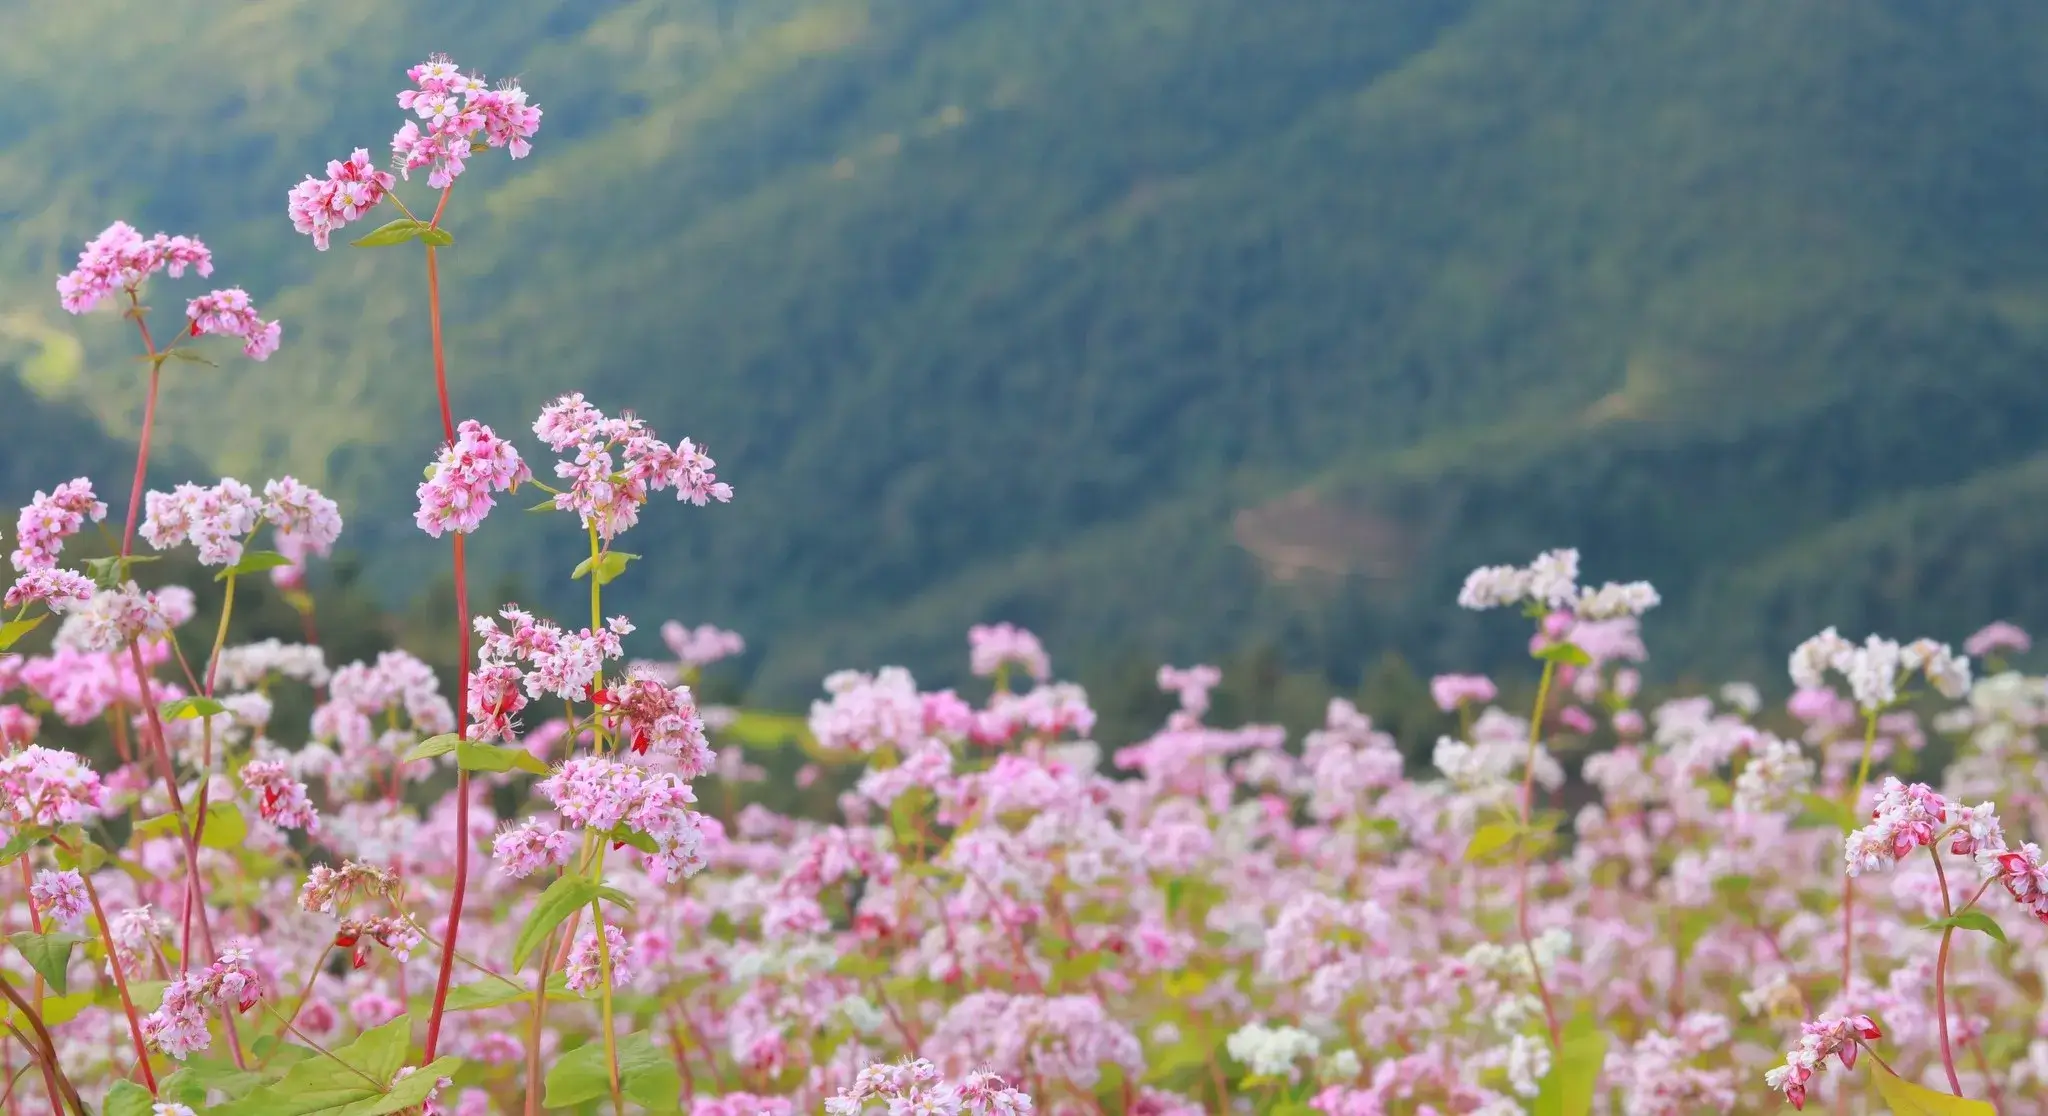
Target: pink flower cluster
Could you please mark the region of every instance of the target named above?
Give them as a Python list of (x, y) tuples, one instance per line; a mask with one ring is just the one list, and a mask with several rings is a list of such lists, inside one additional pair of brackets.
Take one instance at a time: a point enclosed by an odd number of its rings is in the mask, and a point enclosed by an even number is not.
[(79, 626), (76, 646), (83, 650), (110, 651), (135, 641), (152, 640), (165, 635), (191, 618), (196, 607), (192, 591), (181, 586), (168, 586), (160, 590), (144, 591), (131, 581), (116, 589), (96, 591), (82, 606), (74, 608)]
[(180, 277), (189, 265), (202, 277), (212, 274), (212, 258), (206, 246), (194, 238), (159, 233), (147, 239), (126, 222), (116, 221), (90, 242), (81, 253), (75, 270), (57, 279), (56, 287), (63, 308), (74, 314), (82, 314), (116, 291), (135, 291), (148, 276), (165, 269), (174, 278)]
[(239, 774), (245, 785), (258, 795), (258, 811), (263, 819), (281, 828), (314, 831), (317, 827), (317, 814), (307, 795), (306, 785), (292, 777), (284, 763), (271, 761), (257, 761), (245, 765)]
[(1851, 876), (1888, 867), (1907, 856), (1916, 848), (1934, 843), (1938, 830), (1946, 823), (1948, 805), (1943, 797), (1924, 784), (1903, 785), (1896, 777), (1887, 776), (1881, 787), (1873, 814), (1872, 824), (1849, 834), (1845, 842), (1846, 873)]
[(421, 530), (438, 539), (443, 531), (474, 532), (494, 505), (493, 493), (513, 490), (533, 477), (513, 445), (495, 436), (490, 428), (472, 419), (459, 424), (455, 443), (443, 447), (416, 493), (420, 502), (415, 521)]
[(674, 487), (678, 499), (703, 507), (710, 499), (728, 503), (733, 494), (731, 485), (715, 480), (715, 462), (687, 437), (674, 447), (652, 436), (637, 416), (608, 417), (586, 401), (580, 392), (560, 397), (543, 409), (533, 428), (537, 436), (557, 453), (576, 448), (575, 459), (557, 462), (554, 474), (571, 482), (569, 488), (554, 498), (556, 508), (576, 511), (583, 526), (595, 528), (602, 539), (610, 541), (635, 524), (649, 492)]
[(522, 879), (542, 870), (567, 864), (574, 847), (574, 840), (570, 834), (538, 819), (530, 818), (496, 836), (492, 846), (492, 856), (498, 862), (500, 871), (511, 878)]
[[(472, 623), (479, 640), (479, 669), (471, 678), (502, 698), (517, 663), (525, 663), (529, 668), (519, 675), (528, 696), (536, 699), (550, 695), (569, 701), (586, 699), (606, 661), (622, 655), (621, 635), (630, 633), (632, 626), (620, 616), (612, 618), (605, 629), (569, 632), (512, 605), (500, 610), (499, 616), (510, 623), (507, 630), (488, 617), (478, 616)], [(503, 737), (509, 734), (509, 722), (502, 720), (524, 703), (482, 711), (491, 715), (482, 718), (473, 700), (471, 714), (485, 738)]]
[(36, 570), (22, 575), (4, 594), (4, 607), (11, 610), (24, 608), (31, 603), (42, 602), (54, 612), (64, 612), (90, 601), (96, 588), (89, 578), (68, 570), (49, 568)]
[(1497, 695), (1495, 684), (1483, 675), (1444, 674), (1431, 679), (1431, 692), (1434, 703), (1444, 712), (1454, 712), (1462, 706), (1482, 707), (1494, 700)]
[(620, 831), (643, 834), (654, 842), (658, 850), (646, 857), (650, 867), (659, 865), (671, 881), (694, 874), (704, 866), (700, 817), (691, 807), (697, 799), (688, 783), (674, 774), (655, 771), (599, 756), (582, 756), (571, 759), (536, 787), (567, 824), (608, 836)]
[(665, 643), (684, 669), (700, 669), (722, 659), (744, 653), (746, 641), (736, 632), (725, 630), (708, 623), (691, 628), (672, 620), (663, 624), (660, 633)]
[[(455, 716), (431, 667), (404, 651), (381, 652), (373, 663), (353, 662), (333, 672), (328, 681), (327, 701), (315, 708), (310, 729), (315, 739), (338, 743), (350, 765), (363, 768), (375, 762), (390, 763), (419, 736), (454, 731)], [(414, 731), (379, 734), (377, 719), (390, 720), (402, 710)]]
[(479, 77), (463, 75), (446, 55), (437, 55), (407, 71), (417, 88), (398, 93), (399, 107), (412, 110), (427, 126), (423, 129), (416, 121), (406, 121), (391, 143), (404, 173), (430, 167), (428, 182), (435, 189), (447, 189), (462, 172), (481, 131), (485, 147), (508, 149), (513, 159), (524, 158), (530, 151), (529, 141), (539, 128), (542, 110), (527, 103), (527, 95), (514, 81), (492, 90)]
[(990, 625), (975, 625), (969, 630), (970, 664), (974, 674), (985, 677), (997, 674), (1005, 664), (1014, 664), (1036, 681), (1043, 682), (1051, 677), (1050, 659), (1037, 636), (1029, 631), (1006, 622)]
[(1001, 1078), (989, 1072), (971, 1072), (957, 1084), (948, 1082), (936, 1065), (927, 1059), (919, 1058), (892, 1065), (877, 1063), (862, 1069), (852, 1084), (824, 1102), (827, 1116), (860, 1116), (876, 1104), (894, 1116), (1008, 1116), (1033, 1112), (1032, 1097), (1009, 1086)]
[(38, 489), (29, 504), (21, 508), (17, 520), (17, 547), (9, 557), (15, 570), (26, 573), (55, 567), (65, 539), (76, 534), (87, 521), (100, 522), (107, 514), (107, 505), (97, 499), (89, 478), (79, 477), (59, 485), (47, 494)]
[(334, 939), (335, 948), (351, 950), (352, 968), (359, 969), (365, 967), (369, 959), (369, 944), (373, 942), (383, 947), (401, 962), (407, 960), (424, 939), (423, 932), (407, 917), (384, 915), (366, 919), (342, 918)]
[(99, 776), (75, 753), (33, 745), (0, 758), (0, 819), (13, 826), (55, 826), (83, 822), (102, 805), (104, 790)]
[(141, 1019), (142, 1037), (153, 1047), (179, 1062), (194, 1052), (208, 1049), (211, 1039), (207, 1019), (210, 1012), (229, 1003), (244, 1013), (261, 998), (262, 980), (253, 965), (250, 949), (232, 945), (201, 973), (181, 975), (165, 989), (161, 1006)]
[(1808, 1081), (1830, 1056), (1837, 1056), (1844, 1069), (1853, 1068), (1862, 1043), (1880, 1038), (1882, 1033), (1868, 1015), (1823, 1014), (1814, 1020), (1803, 1024), (1801, 1038), (1797, 1046), (1787, 1053), (1785, 1063), (1768, 1071), (1765, 1076), (1767, 1086), (1783, 1093), (1787, 1101), (1797, 1109), (1802, 1109), (1806, 1098)]
[(275, 320), (264, 322), (256, 311), (247, 292), (240, 288), (227, 288), (190, 300), (187, 310), (192, 336), (217, 335), (241, 338), (245, 355), (256, 361), (263, 361), (280, 347), (281, 323)]
[(395, 183), (394, 175), (373, 167), (365, 149), (357, 148), (348, 161), (328, 161), (326, 180), (307, 177), (289, 192), (288, 211), (296, 231), (310, 236), (319, 251), (328, 250), (332, 232), (354, 222), (378, 204)]
[(344, 861), (340, 868), (317, 864), (311, 868), (299, 894), (299, 907), (310, 913), (339, 914), (357, 901), (366, 898), (388, 898), (396, 892), (399, 882), (397, 876), (387, 869), (355, 861)]
[[(565, 966), (568, 988), (580, 992), (596, 990), (602, 982), (602, 969), (605, 959), (601, 956), (596, 935), (587, 929), (579, 937), (571, 951)], [(603, 928), (605, 947), (609, 954), (612, 988), (617, 989), (632, 985), (635, 975), (632, 969), (625, 937), (616, 925), (606, 924)]]
[(82, 876), (74, 869), (37, 871), (30, 886), (31, 904), (41, 917), (63, 930), (74, 930), (80, 927), (90, 909), (90, 899)]
[(290, 539), (315, 552), (326, 554), (343, 527), (336, 504), (315, 490), (288, 476), (267, 482), (261, 500), (248, 485), (229, 477), (208, 488), (186, 482), (171, 492), (150, 491), (145, 498), (146, 518), (140, 533), (155, 549), (166, 550), (189, 542), (197, 548), (202, 565), (230, 565), (242, 559), (245, 538), (263, 521), (274, 524), (281, 539)]
[(674, 759), (682, 778), (697, 778), (709, 769), (713, 758), (691, 690), (686, 686), (671, 687), (633, 670), (624, 678), (590, 695), (599, 715), (615, 738), (635, 753), (644, 754), (649, 752)]

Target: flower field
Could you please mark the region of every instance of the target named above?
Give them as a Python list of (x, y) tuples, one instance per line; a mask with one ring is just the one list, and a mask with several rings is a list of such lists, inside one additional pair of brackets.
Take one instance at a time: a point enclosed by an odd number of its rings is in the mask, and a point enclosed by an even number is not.
[[(1456, 734), (1399, 743), (1346, 700), (1300, 740), (1275, 726), (1213, 723), (1214, 667), (1162, 666), (1157, 681), (1178, 707), (1143, 741), (1115, 749), (1093, 743), (1095, 712), (1031, 632), (998, 622), (965, 633), (973, 691), (926, 690), (902, 668), (831, 674), (801, 727), (698, 701), (702, 671), (744, 647), (736, 633), (607, 610), (606, 588), (660, 557), (626, 550), (642, 515), (711, 515), (738, 495), (701, 443), (566, 383), (526, 430), (495, 432), (452, 404), (486, 382), (443, 350), (438, 251), (452, 247), (462, 175), (497, 153), (528, 157), (543, 115), (516, 84), (491, 85), (438, 57), (410, 70), (389, 171), (359, 148), (289, 192), (289, 222), (319, 250), (377, 212), (353, 246), (421, 253), (433, 352), (421, 355), (420, 414), (445, 436), (417, 489), (417, 527), (449, 545), (459, 646), (452, 686), (406, 650), (341, 664), (318, 646), (311, 571), (344, 533), (342, 508), (298, 479), (153, 478), (147, 417), (126, 498), (57, 476), (18, 513), (0, 642), (0, 877), (8, 882), (0, 1109), (119, 1116), (448, 1113), (973, 1113), (1657, 1116), (1717, 1112), (2048, 1113), (2048, 866), (2033, 839), (2048, 830), (2047, 679), (2018, 671), (2028, 634), (1994, 623), (1962, 646), (1822, 632), (1788, 652), (1781, 702), (1746, 684), (1648, 700), (1640, 619), (1660, 601), (1648, 583), (1582, 584), (1576, 550), (1473, 571), (1452, 607), (1497, 612), (1501, 639), (1528, 642), (1527, 677), (1439, 676), (1431, 689)], [(291, 339), (240, 287), (172, 297), (216, 268), (204, 242), (115, 222), (90, 240), (55, 292), (70, 313), (117, 310), (137, 339), (153, 417), (168, 364), (266, 358)], [(572, 616), (470, 608), (466, 559), (507, 505), (545, 515), (588, 551), (563, 577), (589, 605)], [(798, 785), (840, 788), (830, 816), (785, 816), (736, 793), (765, 777), (742, 744), (765, 723), (801, 740)], [(237, 595), (279, 594), (306, 618), (304, 643), (229, 641)], [(185, 557), (221, 586), (216, 616), (153, 564)], [(664, 656), (629, 657), (636, 625), (659, 628)]]

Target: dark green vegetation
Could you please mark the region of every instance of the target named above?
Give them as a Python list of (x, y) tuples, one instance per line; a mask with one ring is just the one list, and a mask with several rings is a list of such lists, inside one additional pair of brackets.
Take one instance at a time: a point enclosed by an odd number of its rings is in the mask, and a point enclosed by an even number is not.
[[(457, 409), (515, 429), (551, 394), (573, 388), (707, 443), (740, 497), (726, 509), (652, 508), (618, 601), (648, 628), (667, 615), (745, 630), (754, 695), (787, 704), (833, 667), (899, 660), (942, 680), (963, 667), (966, 624), (1004, 617), (1038, 628), (1068, 670), (1121, 689), (1139, 664), (1280, 649), (1261, 669), (1352, 684), (1390, 646), (1429, 668), (1499, 664), (1518, 653), (1513, 624), (1454, 615), (1455, 584), (1469, 566), (1576, 543), (1593, 577), (1650, 577), (1667, 593), (1649, 633), (1667, 664), (1776, 679), (1790, 644), (1824, 624), (1957, 638), (1994, 616), (2047, 623), (2048, 367), (2048, 7), (2015, 4), (1324, 0), (449, 1), (0, 3), (0, 351), (47, 394), (81, 400), (115, 437), (133, 436), (141, 387), (122, 322), (62, 316), (48, 282), (111, 217), (206, 237), (222, 270), (286, 320), (285, 351), (267, 365), (174, 366), (163, 421), (172, 450), (252, 480), (292, 468), (342, 498), (353, 547), (392, 604), (443, 568), (444, 552), (410, 528), (410, 493), (437, 437), (416, 251), (313, 250), (284, 220), (287, 187), (358, 144), (383, 157), (404, 66), (431, 48), (526, 85), (548, 114), (533, 159), (479, 158), (455, 194), (448, 285)], [(563, 582), (581, 544), (568, 524), (516, 511), (495, 518), (472, 553), (533, 596)], [(94, 439), (13, 419), (0, 450), (9, 503), (80, 466), (125, 493)], [(156, 298), (173, 315), (189, 280)]]

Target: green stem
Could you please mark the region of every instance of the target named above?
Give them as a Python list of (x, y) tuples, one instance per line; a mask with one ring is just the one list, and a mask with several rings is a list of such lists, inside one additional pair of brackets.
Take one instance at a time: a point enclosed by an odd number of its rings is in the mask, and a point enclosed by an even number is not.
[[(1854, 878), (1844, 872), (1842, 888), (1843, 933), (1842, 944), (1841, 991), (1846, 995), (1853, 973), (1853, 946)], [(1867, 784), (1877, 726), (1877, 710), (1866, 712), (1866, 728), (1861, 758), (1856, 779), (1845, 812), (1853, 830), (1863, 790)]]
[[(590, 906), (600, 962), (601, 1012), (610, 1088), (615, 1113), (624, 1116), (624, 1107), (617, 1050), (612, 980), (612, 962), (601, 907), (601, 900), (593, 899)], [(593, 523), (588, 530), (591, 557), (590, 588), (591, 629), (594, 634), (602, 630), (601, 590), (596, 563), (602, 552), (598, 533)], [(599, 838), (594, 865), (595, 875), (601, 881), (606, 850), (604, 841)], [(601, 719), (594, 717), (594, 748), (603, 751), (605, 736)], [(592, 683), (593, 693), (603, 687), (602, 658)]]

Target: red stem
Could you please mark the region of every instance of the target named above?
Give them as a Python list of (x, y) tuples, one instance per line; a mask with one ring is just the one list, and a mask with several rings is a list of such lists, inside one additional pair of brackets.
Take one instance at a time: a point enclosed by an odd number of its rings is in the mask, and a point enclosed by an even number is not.
[(150, 1065), (146, 1043), (140, 1031), (138, 1016), (130, 994), (125, 974), (111, 935), (111, 929), (90, 874), (80, 871), (108, 954), (109, 961), (139, 1060), (138, 1064), (146, 1084), (153, 1096), (157, 1090), (157, 1083)]
[[(1944, 928), (1938, 955), (1935, 982), (1940, 1045), (1943, 1065), (1953, 1093), (1959, 1097), (1963, 1095), (1955, 1065), (1948, 1024), (1945, 982), (1945, 974), (1954, 928), (1952, 924)], [(1945, 915), (1953, 917), (1953, 913), (1948, 886), (1939, 850), (1933, 843), (1928, 846), (1941, 885)]]
[[(424, 1045), (425, 1062), (435, 1058), (442, 1019), (449, 991), (468, 874), (469, 848), (469, 772), (458, 770), (455, 873), (449, 914), (443, 938), (443, 949)], [(456, 713), (458, 738), (466, 738), (467, 716), (467, 678), (471, 655), (464, 544), (463, 534), (453, 533), (453, 569), (459, 655), (456, 674)], [(430, 244), (426, 249), (430, 326), (436, 388), (447, 443), (455, 441), (455, 427), (447, 385), (436, 250)], [(438, 224), (450, 193), (444, 189), (432, 223)]]

